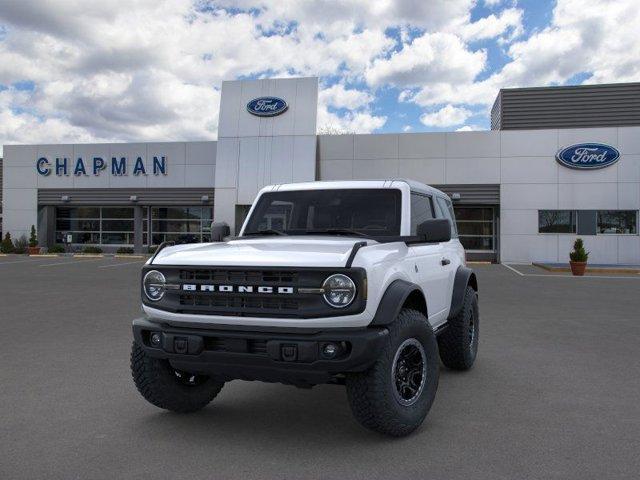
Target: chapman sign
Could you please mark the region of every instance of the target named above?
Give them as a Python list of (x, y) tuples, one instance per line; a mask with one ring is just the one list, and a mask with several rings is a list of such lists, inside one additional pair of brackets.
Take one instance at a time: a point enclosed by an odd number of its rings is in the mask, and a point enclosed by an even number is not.
[(559, 163), (569, 168), (589, 170), (605, 168), (617, 162), (620, 156), (619, 151), (615, 148), (606, 144), (594, 143), (584, 143), (570, 146), (564, 148), (557, 153), (556, 158)]
[(67, 176), (72, 174), (75, 176), (98, 176), (103, 172), (109, 173), (113, 176), (124, 176), (131, 173), (135, 176), (152, 174), (155, 175), (167, 175), (167, 164), (165, 156), (154, 157), (151, 165), (146, 165), (142, 157), (138, 157), (134, 160), (126, 157), (113, 157), (108, 161), (101, 157), (84, 158), (78, 157), (75, 161), (66, 157), (51, 159), (44, 157), (37, 158), (36, 167), (38, 173), (42, 176), (49, 176), (52, 172), (57, 176)]
[(282, 114), (287, 110), (288, 106), (285, 100), (277, 97), (260, 97), (250, 101), (247, 105), (247, 111), (252, 114), (257, 116), (266, 117), (276, 116)]

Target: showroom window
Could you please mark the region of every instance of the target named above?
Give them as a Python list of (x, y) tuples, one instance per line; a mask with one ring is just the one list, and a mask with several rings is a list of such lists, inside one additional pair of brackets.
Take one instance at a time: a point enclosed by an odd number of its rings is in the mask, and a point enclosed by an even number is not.
[[(210, 229), (213, 216), (213, 207), (189, 206), (181, 207), (151, 207), (151, 239), (152, 245), (158, 245), (164, 241), (175, 241), (179, 243), (189, 243), (206, 242), (210, 241)], [(147, 230), (147, 226), (145, 222), (145, 233)]]
[(576, 233), (576, 212), (572, 210), (540, 210), (538, 213), (538, 221), (539, 225), (538, 229), (539, 233)]
[(55, 235), (57, 243), (63, 243), (66, 235), (71, 235), (71, 243), (78, 244), (101, 244), (134, 245), (134, 207), (56, 207), (56, 228)]
[(637, 211), (629, 210), (602, 210), (597, 212), (597, 234), (638, 234), (637, 223)]
[(459, 239), (466, 250), (473, 251), (495, 251), (496, 246), (495, 232), (494, 209), (491, 207), (468, 207), (456, 206), (454, 208), (457, 228)]

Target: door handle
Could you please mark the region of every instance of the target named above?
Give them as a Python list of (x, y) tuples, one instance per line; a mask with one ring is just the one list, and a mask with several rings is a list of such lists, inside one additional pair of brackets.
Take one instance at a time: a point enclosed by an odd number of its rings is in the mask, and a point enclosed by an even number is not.
[(445, 258), (444, 257), (441, 261), (441, 265), (444, 266), (448, 265), (452, 262), (449, 259)]

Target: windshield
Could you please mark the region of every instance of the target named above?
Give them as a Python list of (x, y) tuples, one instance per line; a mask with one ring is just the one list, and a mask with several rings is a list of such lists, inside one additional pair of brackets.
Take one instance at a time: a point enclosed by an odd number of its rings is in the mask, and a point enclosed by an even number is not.
[(401, 192), (397, 189), (332, 189), (322, 190), (287, 191), (266, 193), (261, 196), (245, 228), (244, 235), (267, 234), (284, 234), (291, 235), (322, 234), (349, 235), (379, 237), (400, 235), (401, 203)]

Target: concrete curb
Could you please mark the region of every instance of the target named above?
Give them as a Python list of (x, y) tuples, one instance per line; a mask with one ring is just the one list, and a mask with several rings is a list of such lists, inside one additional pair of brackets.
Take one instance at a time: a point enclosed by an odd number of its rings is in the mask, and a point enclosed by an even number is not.
[[(640, 268), (629, 268), (621, 267), (623, 268), (605, 267), (591, 267), (587, 265), (586, 273), (611, 274), (640, 274)], [(535, 261), (532, 265), (543, 269), (550, 272), (572, 272), (569, 266), (566, 267), (562, 266), (552, 266), (540, 263), (535, 263)]]

